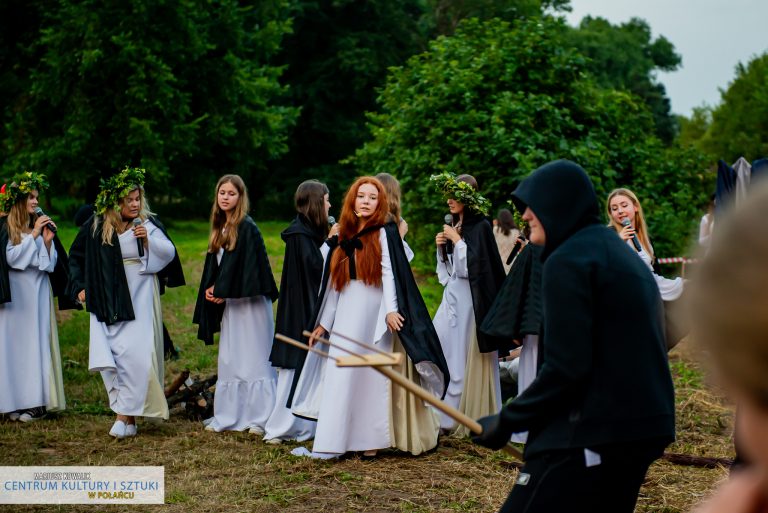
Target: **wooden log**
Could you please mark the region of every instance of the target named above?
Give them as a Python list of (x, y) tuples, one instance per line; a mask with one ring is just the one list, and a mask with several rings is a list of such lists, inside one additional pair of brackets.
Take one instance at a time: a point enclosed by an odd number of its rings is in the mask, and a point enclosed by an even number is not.
[(169, 387), (165, 389), (164, 393), (166, 398), (168, 398), (178, 391), (179, 389), (189, 377), (190, 372), (187, 368), (176, 377)]
[(734, 461), (726, 458), (705, 457), (674, 453), (665, 452), (661, 459), (677, 465), (687, 466), (691, 466), (707, 468), (730, 467)]

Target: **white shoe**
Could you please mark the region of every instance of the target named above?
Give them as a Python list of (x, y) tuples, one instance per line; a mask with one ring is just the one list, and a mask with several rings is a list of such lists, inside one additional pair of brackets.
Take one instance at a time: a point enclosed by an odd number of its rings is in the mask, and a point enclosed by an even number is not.
[(121, 420), (116, 420), (109, 432), (109, 435), (118, 439), (126, 438), (127, 434), (127, 425)]
[(262, 427), (258, 426), (254, 426), (249, 429), (249, 433), (260, 436), (262, 436), (265, 434), (265, 430)]
[(206, 426), (210, 425), (214, 420), (215, 418), (215, 416), (202, 420), (203, 425)]
[(282, 441), (280, 438), (270, 438), (272, 439), (265, 440), (266, 445), (267, 444), (274, 445), (279, 445), (283, 443), (283, 439)]
[(20, 413), (17, 411), (15, 411), (8, 414), (8, 419), (11, 421), (18, 421), (20, 417)]
[(125, 436), (128, 437), (132, 437), (137, 435), (137, 426), (135, 423), (133, 424), (126, 425)]

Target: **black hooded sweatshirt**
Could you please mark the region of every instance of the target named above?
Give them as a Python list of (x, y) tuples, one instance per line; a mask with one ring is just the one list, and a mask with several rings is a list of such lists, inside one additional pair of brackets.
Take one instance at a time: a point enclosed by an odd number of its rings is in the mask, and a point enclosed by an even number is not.
[(542, 363), (536, 378), (529, 388), (501, 411), (500, 423), (511, 432), (530, 430), (526, 452), (527, 459), (538, 453), (560, 449), (589, 448), (656, 440), (661, 448), (674, 440), (674, 394), (664, 339), (663, 309), (657, 286), (650, 272), (615, 232), (600, 223), (598, 200), (591, 182), (583, 169), (571, 161), (559, 160), (542, 166), (522, 182), (513, 194), (513, 200), (521, 211), (529, 206), (545, 230), (546, 240), (543, 250), (542, 290), (544, 321)]

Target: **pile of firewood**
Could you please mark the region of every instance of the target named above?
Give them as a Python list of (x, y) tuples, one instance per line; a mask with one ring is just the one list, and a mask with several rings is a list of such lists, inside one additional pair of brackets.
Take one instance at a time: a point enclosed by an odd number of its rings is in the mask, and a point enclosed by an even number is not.
[(191, 378), (189, 370), (185, 370), (179, 374), (165, 391), (169, 409), (171, 414), (185, 414), (189, 420), (200, 421), (212, 417), (213, 413), (214, 387), (217, 381), (217, 375), (212, 375), (205, 379)]

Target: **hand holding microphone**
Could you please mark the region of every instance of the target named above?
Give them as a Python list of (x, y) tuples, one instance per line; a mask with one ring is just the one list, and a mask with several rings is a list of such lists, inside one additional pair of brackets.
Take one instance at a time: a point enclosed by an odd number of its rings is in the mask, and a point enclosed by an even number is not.
[(453, 254), (453, 242), (451, 239), (451, 234), (458, 234), (453, 226), (453, 216), (447, 213), (444, 217), (444, 227), (442, 237), (438, 236), (438, 243), (440, 246), (441, 255), (443, 262), (448, 262), (448, 255)]
[(621, 233), (622, 239), (627, 240), (631, 237), (635, 250), (639, 252), (643, 249), (635, 233), (635, 229), (631, 227), (631, 222), (629, 218), (625, 218), (620, 222), (624, 228)]
[(328, 234), (328, 238), (338, 235), (340, 227), (333, 216), (328, 216), (328, 224), (330, 228)]
[(43, 211), (40, 207), (35, 207), (34, 213), (40, 218), (47, 218), (47, 222), (43, 226), (52, 232), (55, 233), (58, 231), (54, 223), (50, 219)]
[(146, 236), (146, 229), (140, 230), (140, 228), (143, 228), (141, 219), (137, 217), (133, 219), (133, 228), (134, 234), (137, 240), (137, 245), (139, 257), (144, 257), (144, 244), (143, 240)]

